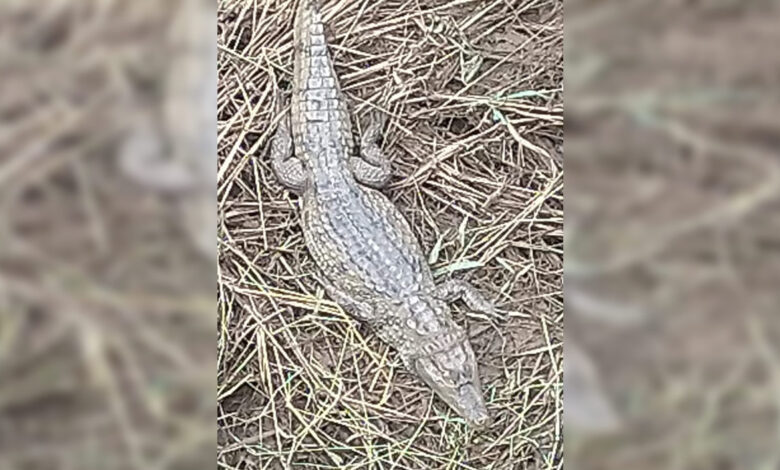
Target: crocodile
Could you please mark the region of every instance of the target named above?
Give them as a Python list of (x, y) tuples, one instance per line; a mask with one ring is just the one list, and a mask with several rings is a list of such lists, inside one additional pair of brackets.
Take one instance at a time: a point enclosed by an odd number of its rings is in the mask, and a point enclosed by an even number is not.
[(346, 100), (338, 81), (325, 35), (319, 0), (300, 0), (294, 22), (294, 64), (290, 113), (284, 113), (282, 91), (277, 91), (277, 110), (279, 122), (270, 142), (270, 162), (278, 182), (299, 196), (301, 224), (306, 246), (318, 269), (317, 276), (325, 291), (347, 313), (370, 326), (371, 330), (398, 352), (405, 367), (420, 378), (473, 428), (484, 429), (491, 421), (483, 399), (475, 355), (465, 331), (452, 319), (450, 303), (460, 299), (472, 311), (492, 313), (495, 308), (470, 283), (454, 279), (439, 283), (435, 282), (422, 250), (407, 220), (379, 189), (389, 181), (391, 171), (389, 159), (382, 153), (379, 143), (385, 120), (375, 113), (356, 146)]

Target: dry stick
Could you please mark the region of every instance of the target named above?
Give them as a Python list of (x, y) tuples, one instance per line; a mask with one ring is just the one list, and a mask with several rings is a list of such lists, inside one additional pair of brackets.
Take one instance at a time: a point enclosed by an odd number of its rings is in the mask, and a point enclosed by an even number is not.
[(258, 211), (260, 216), (260, 220), (262, 236), (263, 240), (263, 248), (268, 251), (268, 242), (267, 231), (265, 223), (265, 217), (263, 207), (263, 196), (260, 185), (261, 180), (260, 180), (258, 172), (258, 165), (253, 163), (253, 170), (255, 181), (255, 187), (257, 198)]
[(495, 1), (478, 12), (470, 17), (466, 19), (460, 24), (458, 25), (459, 29), (464, 31), (471, 27), (472, 25), (484, 16), (490, 11), (497, 6), (505, 2), (505, 0), (495, 0)]
[[(359, 11), (354, 16), (350, 22), (350, 26), (346, 32), (341, 39), (341, 43), (344, 44), (348, 41), (354, 29), (359, 22), (361, 17), (365, 13), (366, 7), (370, 0), (364, 0), (360, 3)], [(350, 9), (347, 9), (342, 12), (344, 13), (348, 13)], [(339, 7), (334, 11), (342, 11)], [(345, 2), (342, 0), (340, 3), (341, 5)], [(330, 24), (326, 19), (325, 21)], [(333, 58), (336, 60), (336, 57)]]
[[(268, 356), (267, 344), (265, 340), (266, 333), (264, 325), (261, 324), (260, 328), (258, 328), (258, 341), (259, 348), (257, 348), (260, 361), (262, 377), (266, 383), (266, 390), (274, 390), (270, 365), (268, 362), (269, 354)], [(278, 425), (278, 419), (275, 406), (270, 406), (272, 417), (274, 424), (274, 434), (278, 452), (282, 452), (281, 436)], [(273, 401), (269, 399), (269, 403), (273, 404)]]
[(108, 239), (106, 225), (99, 208), (93, 186), (83, 162), (80, 159), (73, 162), (75, 175), (78, 179), (81, 190), (79, 193), (86, 212), (89, 217), (89, 225), (93, 240), (97, 248), (98, 253), (104, 255), (110, 251), (110, 243)]

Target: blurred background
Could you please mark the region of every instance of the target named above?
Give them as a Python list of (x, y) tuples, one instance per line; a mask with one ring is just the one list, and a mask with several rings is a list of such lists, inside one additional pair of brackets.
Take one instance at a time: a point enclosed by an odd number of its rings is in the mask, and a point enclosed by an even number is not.
[[(212, 468), (215, 437), (214, 287), (216, 283), (215, 146), (216, 55), (213, 4), (205, 1), (9, 0), (0, 3), (0, 406), (0, 469)], [(780, 465), (780, 331), (778, 309), (780, 270), (779, 82), (780, 2), (768, 0), (569, 0), (566, 6), (566, 290), (565, 400), (566, 458), (571, 468), (775, 469)]]
[(34, 1), (0, 1), (0, 330), (0, 469), (180, 469), (213, 468), (215, 444), (216, 360), (214, 347), (216, 264), (215, 176), (216, 172), (216, 70), (215, 9), (211, 1), (179, 1), (48, 0)]
[(780, 297), (780, 112), (778, 106), (780, 5), (778, 1), (570, 0), (565, 9), (565, 105), (566, 204), (564, 409), (568, 466), (578, 469), (780, 469), (780, 318), (777, 313)]

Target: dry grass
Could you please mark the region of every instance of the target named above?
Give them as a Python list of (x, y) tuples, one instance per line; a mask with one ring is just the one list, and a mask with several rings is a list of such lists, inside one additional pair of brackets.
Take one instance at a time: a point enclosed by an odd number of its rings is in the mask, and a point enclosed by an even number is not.
[(218, 391), (219, 463), (220, 468), (289, 468), (306, 464), (314, 468), (562, 468), (561, 412), (563, 179), (562, 166), (562, 1), (458, 1), (439, 6), (433, 2), (327, 2), (325, 10), (337, 70), (357, 121), (376, 108), (390, 116), (384, 147), (394, 166), (393, 182), (385, 191), (412, 224), (439, 280), (452, 276), (470, 280), (498, 305), (498, 315), (488, 317), (457, 309), (456, 319), (467, 327), (478, 358), (493, 426), (484, 433), (474, 433), (400, 364), (396, 354), (327, 299), (312, 277), (313, 264), (303, 245), (297, 221), (297, 201), (272, 178), (265, 149), (276, 122), (272, 104), (273, 86), (291, 80), (292, 1), (257, 2), (224, 0), (219, 4), (218, 19), (220, 85), (218, 101), (219, 159), (218, 203), (221, 229)]

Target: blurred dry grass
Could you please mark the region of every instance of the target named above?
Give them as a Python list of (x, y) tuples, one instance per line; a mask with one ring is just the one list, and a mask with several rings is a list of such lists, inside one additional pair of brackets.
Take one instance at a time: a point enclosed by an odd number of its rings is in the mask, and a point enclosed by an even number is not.
[(139, 1), (5, 1), (0, 3), (0, 59), (3, 71), (0, 83), (0, 469), (127, 469), (200, 468), (214, 456), (204, 445), (213, 442), (214, 397), (213, 301), (214, 265), (201, 257), (177, 222), (179, 209), (166, 197), (128, 179), (117, 170), (116, 157), (130, 123), (135, 122), (135, 113), (165, 99), (156, 94), (167, 75), (166, 60), (175, 55), (166, 30), (183, 3)]
[(325, 12), (337, 69), (357, 123), (371, 110), (379, 109), (390, 117), (383, 148), (393, 161), (394, 177), (386, 193), (412, 223), (440, 280), (449, 276), (472, 280), (498, 306), (499, 314), (490, 318), (457, 309), (456, 320), (466, 324), (478, 357), (489, 409), (496, 421), (487, 433), (473, 433), (401, 365), (395, 353), (329, 301), (315, 281), (297, 222), (296, 198), (281, 189), (269, 169), (266, 148), (277, 119), (272, 101), (274, 84), (289, 83), (291, 72), (293, 1), (256, 2), (223, 0), (218, 9), (219, 78), (218, 113), (219, 142), (218, 203), (221, 224), (219, 376), (219, 466), (223, 468), (364, 468), (562, 468), (561, 416), (563, 179), (562, 168), (562, 2), (556, 0), (424, 2), (326, 1)]
[(566, 6), (567, 159), (566, 268), (567, 341), (578, 342), (594, 357), (603, 385), (625, 425), (618, 432), (600, 437), (567, 432), (567, 459), (583, 469), (720, 468), (767, 469), (780, 467), (780, 375), (780, 324), (777, 311), (780, 304), (780, 184), (778, 88), (780, 3), (773, 1), (728, 1), (696, 2), (639, 0), (607, 2), (575, 1)]

